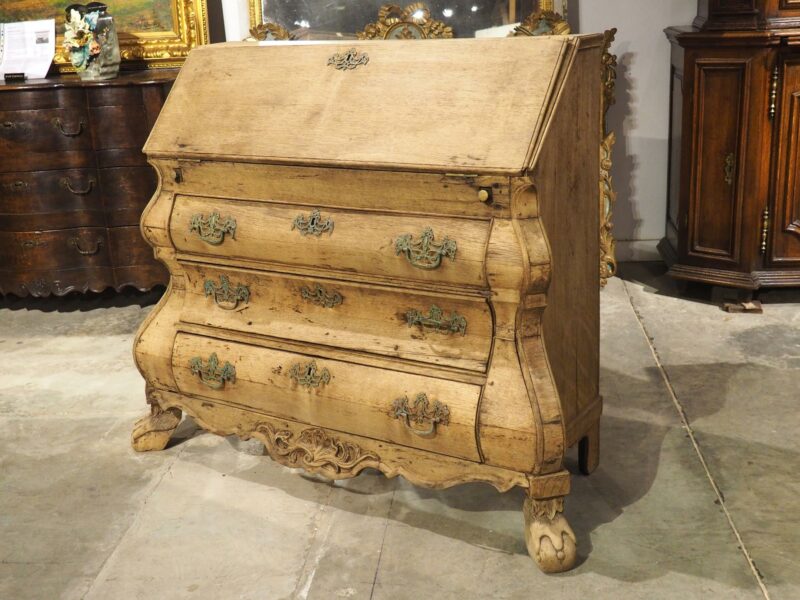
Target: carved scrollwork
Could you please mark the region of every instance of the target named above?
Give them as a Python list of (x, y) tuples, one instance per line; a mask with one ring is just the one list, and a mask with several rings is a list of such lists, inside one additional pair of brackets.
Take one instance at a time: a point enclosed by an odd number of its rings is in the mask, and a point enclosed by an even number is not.
[(427, 327), (443, 333), (459, 333), (465, 336), (467, 324), (466, 318), (456, 312), (451, 312), (450, 316), (445, 316), (444, 311), (434, 304), (430, 309), (428, 315), (425, 315), (421, 312), (415, 309), (410, 310), (405, 313), (406, 320), (409, 326), (419, 325), (423, 329)]
[(393, 4), (386, 4), (381, 7), (378, 14), (378, 21), (367, 25), (363, 31), (357, 34), (358, 39), (417, 39), (440, 38), (453, 38), (453, 29), (443, 22), (431, 18), (430, 11), (424, 3), (417, 2), (408, 5), (404, 8)]
[(245, 41), (257, 41), (280, 40), (286, 41), (295, 39), (293, 35), (286, 29), (277, 23), (265, 22), (252, 27), (249, 31), (251, 37)]
[(607, 283), (608, 278), (613, 277), (617, 270), (617, 262), (615, 256), (615, 243), (612, 233), (612, 214), (617, 195), (613, 188), (612, 178), (610, 172), (612, 165), (612, 152), (615, 141), (615, 133), (608, 131), (607, 122), (607, 114), (609, 109), (615, 102), (615, 90), (617, 57), (610, 53), (610, 47), (614, 40), (617, 29), (613, 28), (604, 32), (604, 42), (601, 63), (602, 104), (600, 123), (601, 142), (600, 150), (600, 284), (603, 288)]
[(441, 243), (435, 243), (435, 236), (432, 228), (426, 227), (423, 231), (419, 240), (413, 241), (413, 234), (404, 234), (397, 238), (395, 242), (396, 255), (404, 254), (410, 263), (417, 268), (429, 270), (437, 268), (441, 265), (442, 257), (447, 257), (454, 261), (457, 249), (457, 242), (446, 237)]
[(526, 35), (530, 36), (553, 35), (568, 35), (570, 32), (570, 26), (562, 15), (551, 10), (541, 9), (532, 13), (514, 29), (514, 35)]
[(366, 451), (354, 443), (341, 440), (328, 434), (325, 430), (318, 428), (305, 429), (296, 437), (291, 431), (274, 427), (268, 423), (261, 423), (256, 426), (256, 432), (265, 444), (268, 454), (275, 460), (288, 467), (301, 468), (335, 478), (354, 475), (368, 467), (376, 468), (380, 463), (380, 458), (374, 452)]

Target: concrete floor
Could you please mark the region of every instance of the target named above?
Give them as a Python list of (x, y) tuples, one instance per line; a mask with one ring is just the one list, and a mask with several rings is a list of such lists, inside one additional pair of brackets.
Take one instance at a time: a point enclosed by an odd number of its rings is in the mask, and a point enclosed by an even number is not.
[[(185, 420), (167, 451), (140, 455), (129, 449), (129, 434), (134, 420), (145, 412), (143, 384), (131, 361), (131, 338), (156, 296), (132, 294), (40, 300), (0, 299), (0, 598), (193, 599), (373, 598), (377, 599), (678, 598), (800, 598), (800, 460), (800, 291), (764, 293), (764, 315), (730, 315), (719, 310), (720, 292), (697, 286), (681, 292), (657, 264), (629, 264), (602, 294), (602, 391), (606, 400), (600, 468), (591, 477), (575, 476), (565, 512), (579, 538), (580, 566), (566, 574), (548, 577), (538, 571), (525, 552), (519, 489), (502, 495), (481, 483), (432, 492), (368, 471), (354, 479), (333, 484), (299, 474), (253, 454), (257, 446), (202, 433)], [(568, 466), (576, 472), (574, 452)]]

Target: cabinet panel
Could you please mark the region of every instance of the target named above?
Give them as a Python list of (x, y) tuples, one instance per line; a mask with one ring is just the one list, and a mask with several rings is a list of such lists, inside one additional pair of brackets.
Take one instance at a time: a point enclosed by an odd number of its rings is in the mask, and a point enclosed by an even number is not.
[(782, 68), (782, 88), (778, 129), (778, 142), (776, 150), (777, 168), (771, 231), (771, 246), (770, 259), (773, 263), (800, 265), (800, 178), (797, 173), (800, 168), (800, 56), (794, 56), (784, 61)]
[(740, 167), (744, 158), (743, 143), (746, 138), (748, 101), (747, 83), (749, 66), (749, 59), (698, 60), (695, 69), (695, 116), (693, 164), (688, 239), (688, 253), (696, 257), (731, 263), (740, 260), (742, 203)]

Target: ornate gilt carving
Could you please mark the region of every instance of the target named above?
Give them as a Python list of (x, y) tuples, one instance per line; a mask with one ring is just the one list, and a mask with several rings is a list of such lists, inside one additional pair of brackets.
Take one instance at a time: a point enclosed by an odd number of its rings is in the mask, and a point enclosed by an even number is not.
[(251, 37), (246, 39), (246, 41), (292, 40), (296, 38), (292, 35), (288, 30), (276, 23), (269, 22), (265, 22), (254, 26), (249, 31)]
[(325, 430), (318, 428), (304, 429), (297, 437), (289, 430), (276, 428), (265, 422), (256, 425), (256, 432), (265, 444), (267, 452), (274, 460), (291, 468), (301, 468), (333, 478), (355, 475), (366, 467), (377, 467), (381, 459), (374, 452), (366, 451), (354, 443), (341, 440), (328, 434)]
[(530, 36), (551, 35), (567, 35), (571, 32), (569, 25), (563, 16), (558, 13), (551, 10), (541, 9), (532, 13), (514, 29), (514, 35), (526, 35)]
[(377, 22), (367, 25), (363, 31), (357, 34), (358, 39), (417, 39), (440, 38), (453, 38), (453, 29), (440, 21), (431, 18), (430, 11), (424, 3), (418, 2), (407, 5), (405, 9), (393, 4), (386, 4), (380, 8)]
[(612, 165), (612, 152), (615, 141), (615, 132), (608, 132), (607, 121), (608, 108), (615, 103), (615, 88), (617, 59), (615, 55), (610, 53), (610, 46), (614, 40), (617, 29), (613, 28), (604, 32), (604, 44), (601, 65), (602, 104), (600, 122), (601, 143), (600, 151), (600, 286), (605, 287), (608, 279), (616, 274), (617, 266), (615, 255), (615, 243), (612, 232), (613, 225), (611, 220), (616, 197), (610, 172)]

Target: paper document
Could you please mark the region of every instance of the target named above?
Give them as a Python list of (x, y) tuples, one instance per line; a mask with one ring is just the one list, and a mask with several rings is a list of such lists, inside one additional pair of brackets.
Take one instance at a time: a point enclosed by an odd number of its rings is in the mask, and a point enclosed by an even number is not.
[(38, 79), (46, 77), (48, 71), (55, 54), (55, 19), (9, 23), (0, 23), (0, 78), (7, 73), (24, 73), (28, 79)]

